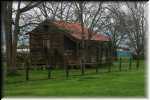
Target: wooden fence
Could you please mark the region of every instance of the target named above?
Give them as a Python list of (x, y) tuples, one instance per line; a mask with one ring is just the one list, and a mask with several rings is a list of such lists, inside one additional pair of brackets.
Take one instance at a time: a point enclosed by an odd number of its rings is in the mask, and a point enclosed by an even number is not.
[[(138, 70), (140, 65), (140, 61), (139, 59), (132, 61), (134, 60), (131, 58), (126, 58), (124, 61), (124, 59), (120, 57), (118, 60), (119, 61), (114, 62), (117, 64), (112, 63), (111, 65), (111, 63), (105, 64), (92, 64), (92, 63), (90, 64), (94, 66), (91, 68), (95, 68), (95, 73), (99, 73), (101, 71), (98, 71), (102, 68), (108, 69), (108, 72), (114, 71), (112, 70), (114, 66), (116, 67), (118, 71), (124, 71), (123, 67), (124, 63), (127, 69), (125, 69), (126, 71), (134, 69), (132, 68), (133, 66), (133, 61), (134, 63), (137, 70)], [(27, 62), (25, 66), (26, 66), (25, 69), (26, 80), (29, 80), (30, 78), (30, 70), (32, 70), (29, 62)], [(70, 66), (66, 65), (68, 66), (64, 66), (64, 70), (66, 78), (71, 77), (70, 72), (72, 68), (72, 66), (76, 66), (74, 65), (68, 65)], [(48, 72), (48, 79), (51, 79), (52, 75), (51, 72), (56, 69), (54, 69), (49, 65), (48, 64), (46, 68), (45, 68)], [(84, 74), (85, 76), (86, 70), (86, 66), (78, 65), (80, 69), (82, 77)]]

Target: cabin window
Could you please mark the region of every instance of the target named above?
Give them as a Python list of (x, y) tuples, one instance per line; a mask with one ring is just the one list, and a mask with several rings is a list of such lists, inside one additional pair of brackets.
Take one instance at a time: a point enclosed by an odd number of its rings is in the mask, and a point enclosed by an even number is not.
[(43, 42), (43, 48), (45, 48), (49, 49), (50, 47), (50, 40), (46, 39), (44, 39)]

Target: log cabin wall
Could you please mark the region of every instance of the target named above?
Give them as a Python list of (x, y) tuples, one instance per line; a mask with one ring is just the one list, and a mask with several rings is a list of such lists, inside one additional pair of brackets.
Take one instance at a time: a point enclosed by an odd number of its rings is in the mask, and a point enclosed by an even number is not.
[[(57, 65), (63, 65), (64, 63), (69, 64), (79, 64), (80, 62), (81, 49), (80, 45), (81, 41), (79, 40), (73, 40), (69, 35), (67, 36), (65, 32), (60, 32), (58, 31), (59, 29), (49, 24), (41, 24), (37, 29), (30, 34), (30, 50), (31, 60), (32, 64), (38, 64), (43, 65), (47, 64), (47, 57), (44, 55), (49, 55), (51, 59), (51, 64), (56, 66)], [(111, 46), (107, 40), (107, 42), (101, 41), (89, 40), (91, 41), (87, 41), (87, 43), (85, 53), (86, 59), (86, 63), (98, 63), (96, 62), (103, 63), (107, 63), (107, 58), (111, 56), (110, 49)], [(49, 53), (47, 54), (46, 54), (44, 49), (44, 45), (47, 45), (47, 40), (49, 40), (48, 47), (50, 48), (48, 49)]]
[(57, 33), (51, 33), (50, 35), (49, 33), (51, 44), (50, 49), (53, 61), (52, 62), (56, 67), (57, 63), (58, 65), (62, 65), (63, 63), (63, 61), (64, 57), (63, 59), (64, 52), (64, 48), (63, 44), (64, 46), (64, 41), (63, 36), (64, 38), (63, 34), (59, 33), (55, 34)]
[(46, 62), (45, 54), (46, 52), (44, 50), (44, 42), (45, 40), (49, 40), (50, 44), (49, 42), (49, 48), (48, 50), (51, 56), (53, 56), (54, 59), (58, 61), (56, 62), (60, 62), (57, 60), (61, 60), (58, 58), (62, 57), (60, 56), (63, 55), (63, 48), (64, 50), (63, 43), (63, 35), (54, 33), (42, 33), (41, 35), (37, 34), (39, 35), (32, 34), (30, 40), (31, 42), (30, 43), (31, 61), (32, 63), (41, 64), (45, 64)]
[(111, 45), (110, 42), (103, 42), (99, 41), (101, 42), (95, 41), (90, 41), (88, 44), (88, 46), (85, 52), (86, 52), (86, 62), (89, 63), (97, 63), (104, 64), (108, 62), (110, 60), (111, 60), (112, 53), (111, 49)]
[(49, 58), (53, 58), (51, 62), (53, 64), (55, 64), (57, 60), (57, 63), (62, 63), (62, 59), (64, 47), (63, 44), (64, 43), (63, 34), (58, 32), (58, 33), (53, 32), (49, 26), (48, 27), (46, 26), (49, 29), (45, 29), (45, 25), (45, 24), (41, 26), (35, 31), (31, 33), (33, 34), (30, 34), (30, 52), (32, 65), (33, 64), (45, 65), (47, 60), (47, 59), (45, 55), (46, 55), (44, 50), (44, 46), (46, 42), (43, 41), (48, 40), (49, 40), (50, 43), (48, 43), (49, 46), (48, 50), (49, 54), (47, 55), (52, 56)]
[(63, 43), (64, 47), (64, 54), (66, 58), (66, 61), (64, 61), (68, 64), (79, 64), (80, 63), (79, 59), (80, 61), (79, 56), (79, 51), (78, 42), (74, 40), (73, 40), (68, 37), (64, 35), (64, 45)]
[(86, 63), (95, 63), (100, 62), (101, 56), (102, 55), (101, 52), (101, 45), (102, 43), (98, 41), (87, 41), (86, 44), (87, 42), (86, 52), (85, 50), (86, 54)]
[[(68, 38), (67, 38), (62, 34), (59, 35), (55, 33), (48, 33), (46, 34), (44, 33), (40, 35), (36, 35), (32, 34), (31, 37), (30, 41), (31, 41), (30, 45), (31, 51), (31, 55), (32, 63), (39, 64), (46, 64), (45, 53), (43, 47), (43, 40), (45, 40), (49, 39), (50, 41), (50, 50), (49, 50), (51, 54), (54, 61), (53, 60), (53, 64), (55, 63), (62, 64), (63, 62), (63, 55), (66, 53), (68, 53), (67, 58), (68, 56), (68, 62), (66, 63), (74, 64), (79, 63), (79, 54), (80, 50), (81, 49), (77, 50), (77, 43), (72, 41)], [(99, 62), (106, 63), (107, 58), (109, 57), (111, 53), (108, 52), (110, 52), (108, 47), (109, 47), (107, 43), (97, 43), (91, 42), (87, 48), (85, 52), (86, 52), (86, 63), (94, 63)]]
[(96, 63), (97, 51), (96, 52), (97, 48), (95, 45), (92, 44), (94, 43), (90, 43), (86, 50), (86, 62), (89, 63)]
[(41, 45), (42, 45), (42, 41), (40, 35), (32, 34), (30, 36), (30, 49), (31, 63), (34, 64), (41, 64), (45, 63), (45, 60), (43, 59), (44, 57), (43, 52), (42, 54), (43, 50), (43, 49)]

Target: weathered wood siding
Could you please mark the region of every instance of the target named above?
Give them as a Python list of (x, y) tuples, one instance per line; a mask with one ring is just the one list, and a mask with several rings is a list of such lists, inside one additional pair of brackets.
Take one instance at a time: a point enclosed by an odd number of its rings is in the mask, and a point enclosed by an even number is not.
[[(32, 64), (46, 64), (46, 60), (45, 53), (43, 46), (43, 40), (48, 40), (50, 41), (49, 45), (50, 45), (49, 47), (51, 48), (48, 49), (51, 56), (53, 56), (54, 59), (58, 61), (57, 59), (61, 57), (62, 54), (63, 56), (63, 48), (64, 50), (63, 43), (63, 35), (59, 33), (58, 34), (56, 33), (34, 33), (29, 36), (31, 36), (30, 39), (30, 46), (31, 60)], [(60, 56), (58, 57), (54, 57), (56, 56), (55, 53), (56, 52), (57, 52), (57, 56)]]
[[(60, 32), (56, 28), (54, 32), (54, 30), (51, 25), (47, 24), (45, 24), (49, 26), (43, 26), (44, 24), (43, 25), (38, 27), (36, 31), (33, 31), (30, 35), (30, 49), (31, 63), (34, 64), (47, 64), (47, 57), (45, 56), (49, 56), (51, 61), (50, 62), (51, 64), (56, 66), (58, 64), (59, 66), (59, 64), (63, 65), (64, 63), (67, 64), (79, 64), (80, 62), (81, 49), (80, 46), (81, 41), (77, 41), (79, 42), (73, 40), (69, 37), (68, 37), (64, 34), (66, 33)], [(94, 63), (98, 62), (103, 63), (107, 63), (108, 58), (111, 56), (111, 46), (107, 44), (109, 44), (109, 42), (91, 41), (86, 41), (86, 48), (85, 53), (86, 59), (86, 63)], [(44, 46), (43, 44), (45, 40), (49, 40), (48, 47), (48, 52), (45, 52)]]

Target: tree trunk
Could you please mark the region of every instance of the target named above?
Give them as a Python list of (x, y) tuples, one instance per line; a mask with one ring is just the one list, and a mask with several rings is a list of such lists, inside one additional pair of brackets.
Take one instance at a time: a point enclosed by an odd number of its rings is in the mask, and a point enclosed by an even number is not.
[(117, 48), (115, 47), (113, 47), (113, 60), (116, 60), (114, 61), (118, 60), (117, 57)]
[(137, 50), (136, 63), (137, 61), (136, 65), (137, 71), (139, 69), (140, 59), (140, 50)]
[(84, 75), (85, 61), (85, 42), (84, 38), (85, 40), (84, 33), (84, 29), (83, 16), (83, 3), (81, 0), (79, 3), (80, 11), (79, 13), (80, 15), (79, 14), (80, 18), (79, 17), (80, 21), (82, 30), (82, 39), (81, 44), (82, 50), (81, 53), (82, 51), (81, 58), (81, 63), (82, 75)]
[(12, 45), (13, 46), (12, 49), (12, 69), (10, 69), (14, 72), (12, 73), (16, 73), (17, 70), (16, 65), (16, 59), (17, 51), (17, 47), (18, 35), (20, 31), (19, 29), (19, 25), (20, 13), (20, 4), (21, 2), (18, 3), (18, 8), (15, 20), (14, 34), (13, 37), (14, 35)]
[(3, 4), (3, 10), (2, 10), (4, 14), (3, 19), (4, 17), (4, 26), (5, 38), (6, 42), (5, 40), (6, 44), (6, 53), (7, 61), (6, 62), (7, 68), (11, 68), (11, 61), (12, 55), (11, 50), (12, 52), (11, 48), (12, 50), (12, 21), (11, 23), (12, 19), (12, 2), (3, 2), (4, 6)]

